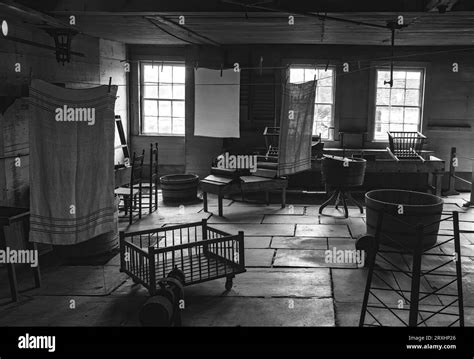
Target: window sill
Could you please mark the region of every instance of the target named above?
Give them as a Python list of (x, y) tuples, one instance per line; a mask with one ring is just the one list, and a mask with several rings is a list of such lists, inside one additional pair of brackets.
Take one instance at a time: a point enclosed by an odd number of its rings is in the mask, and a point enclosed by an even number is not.
[(137, 136), (146, 137), (185, 137), (185, 134), (151, 134), (143, 134), (141, 133)]

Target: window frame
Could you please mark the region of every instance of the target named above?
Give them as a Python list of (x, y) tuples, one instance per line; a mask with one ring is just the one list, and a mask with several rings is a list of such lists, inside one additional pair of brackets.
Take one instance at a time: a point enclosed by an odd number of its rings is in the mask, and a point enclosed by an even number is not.
[[(370, 142), (375, 143), (384, 144), (388, 143), (388, 136), (385, 140), (375, 138), (377, 98), (377, 70), (386, 70), (390, 71), (390, 63), (385, 62), (383, 63), (372, 63), (371, 66), (372, 70), (370, 76), (369, 101), (369, 132), (368, 134)], [(418, 131), (423, 133), (425, 128), (424, 113), (424, 109), (427, 96), (426, 91), (426, 86), (428, 69), (428, 65), (425, 63), (394, 63), (393, 68), (394, 71), (400, 70), (403, 71), (408, 71), (412, 70), (421, 72), (420, 99), (420, 120), (418, 128)], [(396, 106), (401, 108), (410, 107), (418, 107), (416, 106)]]
[[(308, 69), (321, 69), (323, 70), (327, 68), (332, 70), (332, 75), (333, 79), (332, 84), (332, 103), (330, 104), (331, 108), (331, 115), (332, 129), (329, 129), (329, 135), (332, 131), (332, 136), (328, 138), (321, 138), (326, 142), (332, 142), (336, 141), (335, 136), (338, 126), (336, 123), (336, 92), (337, 66), (333, 65), (328, 66), (322, 63), (298, 62), (293, 62), (288, 64), (288, 69), (285, 73), (289, 83), (290, 76), (290, 72), (291, 68)], [(317, 106), (316, 97), (315, 99), (314, 105)], [(321, 103), (321, 105), (329, 105), (326, 103)], [(314, 125), (314, 119), (313, 121), (313, 127)]]
[[(161, 136), (166, 137), (185, 137), (186, 128), (184, 128), (184, 133), (180, 134), (174, 133), (163, 133), (159, 132), (153, 133), (146, 133), (143, 131), (144, 123), (144, 103), (147, 99), (144, 95), (144, 66), (147, 65), (153, 64), (158, 67), (162, 65), (183, 65), (185, 72), (185, 80), (184, 84), (185, 92), (184, 99), (180, 100), (170, 99), (163, 99), (161, 100), (171, 101), (172, 104), (174, 100), (175, 101), (179, 101), (184, 103), (185, 110), (184, 125), (185, 127), (186, 121), (186, 75), (186, 64), (184, 60), (140, 60), (138, 69), (139, 71), (139, 83), (138, 83), (140, 98), (139, 119), (140, 117), (139, 130), (139, 136), (152, 136), (157, 137)], [(150, 99), (158, 101), (162, 99), (159, 98), (155, 99)], [(173, 118), (171, 115), (171, 119)]]

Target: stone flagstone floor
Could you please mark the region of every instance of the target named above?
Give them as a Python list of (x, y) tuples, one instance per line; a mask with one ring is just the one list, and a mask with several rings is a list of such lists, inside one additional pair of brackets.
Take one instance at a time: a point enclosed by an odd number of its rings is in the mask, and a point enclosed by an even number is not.
[[(244, 231), (247, 272), (236, 276), (232, 290), (225, 292), (224, 281), (220, 279), (191, 286), (185, 288), (185, 308), (182, 313), (184, 326), (358, 326), (367, 270), (354, 264), (327, 263), (326, 250), (354, 249), (356, 237), (365, 233), (365, 216), (356, 208), (350, 208), (350, 219), (344, 219), (341, 211), (327, 207), (323, 216), (318, 215), (318, 205), (290, 205), (283, 210), (277, 205), (267, 205), (224, 200), (224, 218), (217, 217), (217, 200), (210, 195), (209, 213), (203, 212), (201, 202), (183, 208), (160, 206), (158, 211), (126, 229), (125, 221), (120, 225), (128, 231), (171, 224), (199, 221), (204, 218), (214, 227), (230, 233)], [(93, 266), (74, 266), (56, 265), (43, 268), (43, 286), (39, 289), (32, 289), (33, 283), (30, 273), (19, 272), (19, 279), (22, 297), (19, 303), (10, 302), (5, 270), (0, 270), (0, 280), (6, 284), (0, 287), (0, 326), (138, 326), (138, 311), (149, 296), (146, 290), (119, 271), (119, 258), (116, 256), (105, 265)], [(464, 233), (461, 237), (465, 315), (466, 325), (474, 326), (474, 233)], [(461, 228), (474, 232), (474, 209), (463, 209), (462, 205), (468, 194), (445, 198), (445, 211), (460, 210)], [(448, 302), (443, 296), (434, 295), (422, 302), (421, 310), (436, 311)], [(440, 287), (447, 282), (434, 278), (422, 279), (421, 290), (427, 291)], [(379, 298), (393, 306), (400, 304), (400, 296), (391, 292), (383, 292)], [(376, 318), (392, 325), (402, 325), (388, 311), (379, 311)], [(436, 316), (427, 321), (427, 325), (448, 325), (450, 318)], [(386, 277), (388, 282), (407, 288), (409, 282)], [(401, 266), (410, 267), (409, 259), (401, 257), (393, 259)], [(448, 225), (443, 225), (439, 234), (449, 234), (453, 229)], [(436, 265), (438, 257), (430, 258), (426, 265)], [(426, 319), (430, 314), (421, 314), (419, 319)], [(406, 319), (406, 312), (402, 311), (401, 320)], [(376, 323), (369, 317), (367, 322)]]

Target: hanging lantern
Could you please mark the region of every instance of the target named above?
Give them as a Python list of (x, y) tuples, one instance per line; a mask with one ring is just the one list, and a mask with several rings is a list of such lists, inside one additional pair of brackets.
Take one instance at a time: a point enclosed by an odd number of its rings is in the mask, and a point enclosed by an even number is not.
[(71, 54), (71, 47), (72, 37), (77, 33), (69, 29), (48, 29), (47, 32), (53, 37), (55, 42), (55, 46), (56, 58), (59, 63), (65, 64), (65, 62), (70, 62)]

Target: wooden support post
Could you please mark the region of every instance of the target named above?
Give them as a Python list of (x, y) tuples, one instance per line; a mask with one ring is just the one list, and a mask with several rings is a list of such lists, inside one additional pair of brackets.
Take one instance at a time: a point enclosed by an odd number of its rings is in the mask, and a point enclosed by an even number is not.
[(462, 205), (464, 206), (462, 207), (470, 207), (474, 206), (474, 160), (472, 163), (472, 172), (471, 183), (471, 187), (470, 200)]
[(449, 186), (448, 191), (444, 194), (447, 195), (456, 195), (460, 193), (455, 190), (455, 171), (454, 160), (456, 157), (456, 148), (452, 146), (451, 151), (450, 159), (449, 176)]

